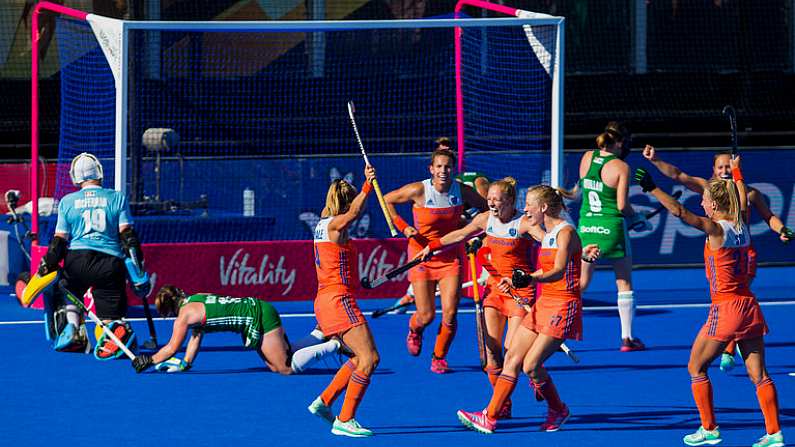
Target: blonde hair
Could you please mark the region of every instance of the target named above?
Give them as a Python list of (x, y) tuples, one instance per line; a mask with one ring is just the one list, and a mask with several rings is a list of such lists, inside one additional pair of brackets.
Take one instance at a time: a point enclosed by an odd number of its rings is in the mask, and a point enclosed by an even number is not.
[(710, 196), (717, 206), (718, 210), (723, 212), (729, 215), (734, 224), (735, 229), (739, 230), (742, 226), (742, 217), (740, 211), (739, 192), (734, 182), (731, 180), (717, 178), (709, 181), (708, 188)]
[(161, 317), (166, 317), (178, 314), (180, 308), (183, 302), (186, 298), (184, 291), (172, 285), (164, 285), (158, 292), (155, 298), (155, 305), (157, 310)]
[(516, 200), (516, 186), (517, 182), (514, 178), (509, 176), (494, 182), (489, 185), (489, 188), (496, 187), (505, 195), (509, 197), (509, 201), (515, 204)]
[(323, 217), (337, 216), (346, 212), (349, 208), (351, 203), (359, 192), (354, 186), (342, 179), (338, 179), (333, 181), (329, 187), (326, 198), (325, 206), (322, 212)]
[(559, 191), (552, 187), (547, 185), (537, 185), (529, 188), (528, 192), (533, 194), (541, 204), (546, 204), (548, 208), (547, 214), (553, 217), (559, 217), (560, 213), (565, 209), (565, 205), (562, 196)]
[(601, 149), (604, 149), (619, 142), (623, 140), (623, 138), (618, 138), (621, 136), (609, 130), (600, 134), (596, 138), (596, 146)]

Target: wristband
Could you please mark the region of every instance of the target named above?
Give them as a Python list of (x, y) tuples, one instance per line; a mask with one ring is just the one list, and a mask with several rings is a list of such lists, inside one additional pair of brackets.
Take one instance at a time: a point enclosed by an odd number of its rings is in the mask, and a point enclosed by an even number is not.
[(370, 193), (373, 187), (371, 182), (367, 181), (366, 181), (362, 187), (360, 191), (366, 195)]
[(736, 168), (732, 168), (731, 173), (732, 171), (732, 179), (736, 182), (740, 181), (744, 181), (740, 168), (734, 167)]
[(443, 247), (443, 244), (441, 243), (441, 239), (437, 239), (432, 241), (428, 244), (428, 248), (429, 248), (431, 252), (437, 251)]
[(585, 262), (588, 263), (594, 263), (595, 261), (595, 259), (588, 257), (584, 255), (583, 255), (581, 259)]
[(394, 215), (392, 219), (394, 225), (396, 229), (402, 233), (409, 225), (398, 215)]

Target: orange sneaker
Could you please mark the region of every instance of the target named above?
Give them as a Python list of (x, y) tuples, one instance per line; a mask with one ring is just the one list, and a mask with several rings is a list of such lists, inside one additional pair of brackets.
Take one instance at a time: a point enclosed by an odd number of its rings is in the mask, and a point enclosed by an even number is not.
[(545, 422), (541, 424), (541, 430), (548, 432), (554, 432), (559, 430), (566, 421), (570, 418), (571, 414), (568, 408), (564, 405), (563, 409), (561, 411), (557, 411), (550, 408), (548, 412), (547, 418)]
[(621, 352), (625, 352), (638, 351), (645, 350), (645, 346), (641, 340), (637, 338), (623, 338), (620, 350)]
[(444, 374), (450, 372), (450, 368), (445, 358), (437, 358), (433, 355), (430, 369), (433, 372), (439, 374)]

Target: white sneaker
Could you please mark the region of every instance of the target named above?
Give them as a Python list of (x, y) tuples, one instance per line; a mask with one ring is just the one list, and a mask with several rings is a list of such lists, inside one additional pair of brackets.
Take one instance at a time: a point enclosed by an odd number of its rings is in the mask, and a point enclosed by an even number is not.
[(701, 425), (697, 431), (684, 437), (683, 441), (686, 445), (691, 446), (712, 445), (716, 445), (722, 441), (718, 427), (712, 430), (707, 430)]
[(353, 418), (345, 422), (340, 421), (337, 417), (335, 419), (332, 426), (331, 433), (338, 435), (353, 437), (368, 437), (373, 435), (372, 431), (363, 427)]
[(325, 404), (319, 395), (308, 407), (308, 411), (312, 414), (322, 419), (330, 424), (334, 424), (336, 419), (330, 407)]

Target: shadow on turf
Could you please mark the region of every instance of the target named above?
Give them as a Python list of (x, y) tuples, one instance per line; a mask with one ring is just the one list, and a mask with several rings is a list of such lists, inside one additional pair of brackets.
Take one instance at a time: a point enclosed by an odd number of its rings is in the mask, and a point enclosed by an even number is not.
[[(266, 373), (275, 374), (268, 368), (263, 366), (261, 367), (256, 367), (232, 369), (211, 369), (207, 370), (199, 369), (200, 370), (193, 369), (184, 374), (211, 375), (217, 375), (255, 373)], [(299, 374), (300, 375), (314, 376), (315, 375), (334, 375), (339, 370), (334, 368), (312, 368)], [(389, 369), (378, 369), (372, 375), (391, 375), (395, 373)], [(151, 373), (160, 374), (156, 372)]]

